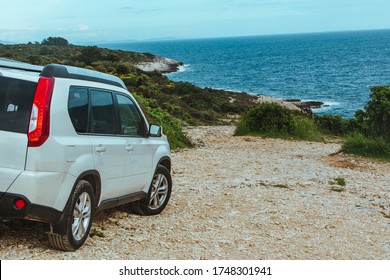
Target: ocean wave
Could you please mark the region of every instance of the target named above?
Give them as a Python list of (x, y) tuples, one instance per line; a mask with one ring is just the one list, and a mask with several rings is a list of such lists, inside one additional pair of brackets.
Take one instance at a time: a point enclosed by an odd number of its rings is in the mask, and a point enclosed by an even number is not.
[(176, 73), (181, 73), (189, 70), (190, 68), (190, 64), (182, 64), (184, 65), (180, 65), (178, 68), (178, 72), (177, 70)]
[(184, 72), (188, 72), (188, 70), (192, 69), (190, 68), (190, 64), (183, 64), (178, 66), (178, 70), (177, 71), (165, 74), (168, 78), (173, 78), (177, 75)]
[(341, 108), (343, 107), (342, 103), (334, 101), (323, 101), (322, 100), (323, 104), (320, 108), (312, 108), (312, 111), (316, 113), (322, 113), (335, 110), (337, 108)]

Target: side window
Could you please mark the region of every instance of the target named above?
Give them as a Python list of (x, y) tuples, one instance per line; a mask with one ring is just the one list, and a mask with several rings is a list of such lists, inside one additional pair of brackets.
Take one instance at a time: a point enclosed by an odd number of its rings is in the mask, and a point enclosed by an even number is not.
[(0, 76), (0, 130), (19, 133), (27, 133), (33, 100), (37, 84), (33, 82), (4, 77)]
[(91, 92), (92, 117), (92, 133), (105, 134), (116, 134), (116, 125), (114, 105), (113, 100), (112, 93), (110, 92), (103, 91), (92, 89)]
[(117, 94), (117, 99), (119, 111), (121, 130), (121, 135), (134, 136), (144, 136), (145, 132), (145, 127), (143, 118), (133, 101), (129, 98), (123, 95)]
[(88, 128), (88, 90), (85, 88), (81, 88), (71, 87), (69, 94), (68, 101), (68, 109), (71, 120), (76, 132), (81, 133), (86, 133)]

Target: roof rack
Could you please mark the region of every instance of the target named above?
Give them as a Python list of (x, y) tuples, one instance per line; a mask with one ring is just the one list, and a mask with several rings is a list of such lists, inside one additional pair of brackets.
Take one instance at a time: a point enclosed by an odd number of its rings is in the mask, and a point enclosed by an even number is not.
[(53, 77), (75, 79), (103, 83), (120, 87), (126, 89), (124, 82), (119, 78), (115, 76), (92, 70), (70, 66), (57, 64), (50, 64), (44, 67), (42, 66), (34, 65), (14, 60), (4, 58), (0, 58), (0, 67), (4, 68), (20, 70), (35, 72), (40, 73), (40, 76), (49, 77)]

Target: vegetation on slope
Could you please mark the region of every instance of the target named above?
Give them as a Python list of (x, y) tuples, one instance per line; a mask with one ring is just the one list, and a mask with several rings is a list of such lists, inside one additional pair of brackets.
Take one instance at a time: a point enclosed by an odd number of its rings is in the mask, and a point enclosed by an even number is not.
[(319, 116), (304, 115), (295, 111), (290, 110), (277, 104), (261, 104), (249, 110), (241, 118), (237, 125), (236, 135), (261, 135), (271, 137), (300, 139), (314, 141), (318, 141), (323, 139), (323, 135), (328, 135), (339, 136), (343, 138), (343, 152), (381, 159), (390, 160), (390, 86), (376, 86), (371, 89), (371, 99), (363, 110), (356, 111), (354, 118), (349, 119), (345, 119), (340, 116), (329, 115)]
[(173, 82), (159, 72), (147, 73), (135, 68), (134, 65), (143, 62), (152, 61), (155, 56), (151, 54), (99, 48), (95, 46), (81, 46), (71, 45), (66, 39), (58, 37), (49, 37), (41, 42), (13, 45), (0, 45), (0, 57), (4, 57), (38, 65), (45, 65), (51, 63), (56, 63), (88, 68), (115, 75), (121, 78), (140, 104), (150, 122), (162, 125), (173, 149), (187, 147), (191, 145), (182, 129), (186, 125), (207, 125), (228, 124), (237, 114), (241, 116), (236, 132), (237, 135), (263, 135), (271, 137), (276, 137), (321, 141), (324, 135), (335, 135), (344, 138), (343, 151), (345, 152), (385, 159), (390, 159), (390, 86), (385, 86), (372, 87), (371, 100), (364, 109), (356, 111), (355, 118), (345, 119), (340, 116), (327, 115), (323, 116), (309, 115), (290, 110), (274, 103), (265, 103), (258, 105), (256, 97), (245, 93), (236, 93), (206, 88), (201, 88), (187, 82)]
[(41, 42), (12, 45), (0, 45), (0, 57), (12, 59), (38, 65), (46, 65), (52, 63), (56, 63), (88, 68), (115, 75), (121, 78), (143, 108), (150, 122), (162, 125), (173, 149), (191, 146), (182, 129), (183, 126), (192, 125), (202, 125), (225, 124), (231, 115), (241, 114), (254, 105), (256, 97), (243, 93), (235, 93), (206, 88), (200, 88), (192, 84), (183, 82), (173, 82), (159, 72), (147, 73), (135, 68), (134, 65), (146, 61), (152, 61), (155, 56), (148, 53), (140, 53), (118, 50), (112, 50), (90, 46), (78, 46), (69, 44), (67, 40), (59, 37), (49, 37)]

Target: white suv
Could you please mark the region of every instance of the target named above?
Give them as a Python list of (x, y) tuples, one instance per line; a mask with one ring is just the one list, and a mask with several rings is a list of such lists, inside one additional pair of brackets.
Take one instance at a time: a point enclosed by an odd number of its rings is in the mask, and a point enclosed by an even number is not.
[(167, 140), (160, 126), (149, 124), (137, 103), (119, 78), (99, 72), (69, 66), (53, 64), (43, 67), (0, 58), (0, 218), (19, 218), (46, 222), (50, 225), (49, 242), (52, 246), (61, 250), (74, 251), (82, 245), (88, 236), (95, 211), (128, 203), (132, 211), (141, 215), (158, 215), (167, 205), (172, 189), (170, 150)]

